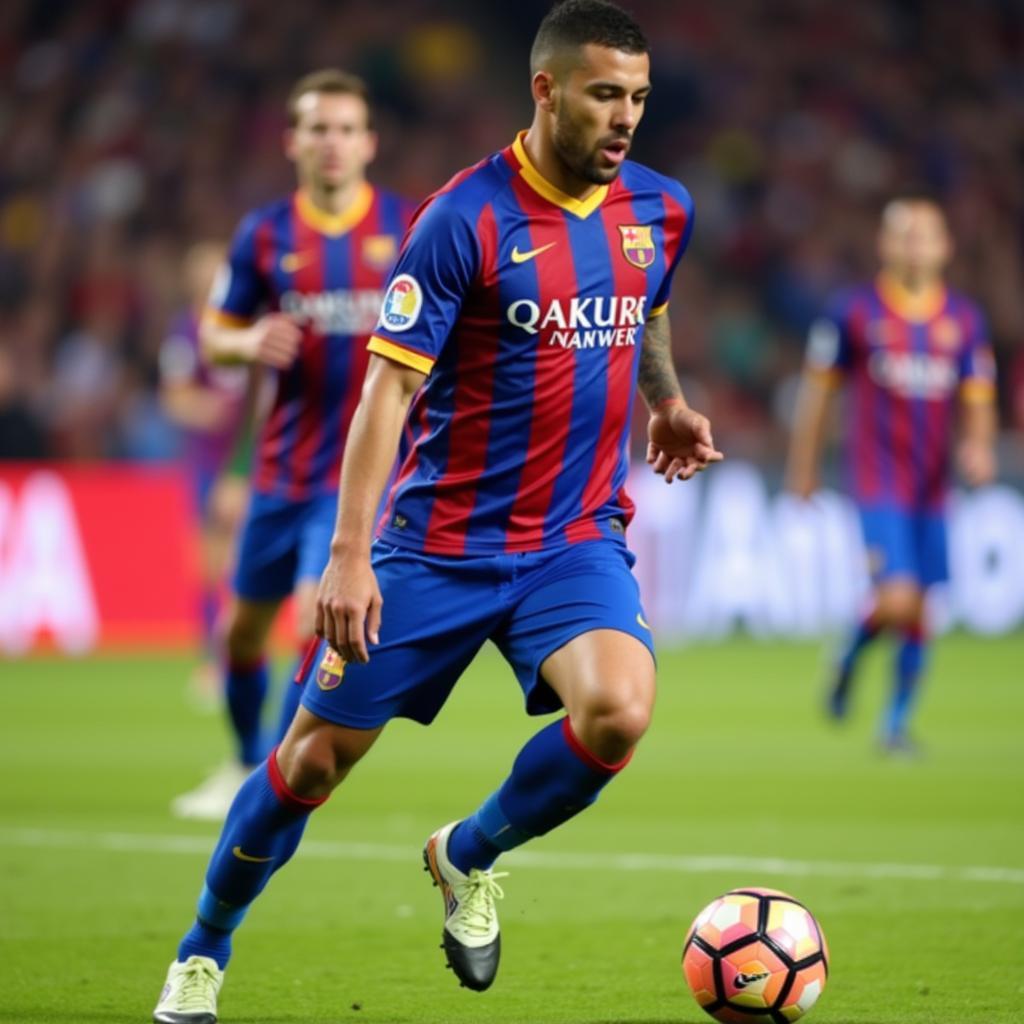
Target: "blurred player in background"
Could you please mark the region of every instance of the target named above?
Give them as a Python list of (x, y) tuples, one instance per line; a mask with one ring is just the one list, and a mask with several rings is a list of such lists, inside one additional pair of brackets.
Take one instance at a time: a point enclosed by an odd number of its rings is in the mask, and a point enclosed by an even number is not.
[[(325, 640), (309, 650), (303, 703), (283, 741), (241, 787), (211, 860), (194, 925), (182, 940), (154, 1018), (166, 1024), (212, 1021), (234, 930), (271, 876), (296, 850), (309, 815), (349, 773), (394, 716), (432, 722), (463, 671), (488, 638), (495, 642), (516, 673), (529, 714), (559, 713), (524, 745), (503, 782), (476, 811), (430, 835), (423, 856), (444, 900), (443, 949), (459, 982), (478, 991), (490, 986), (498, 968), (500, 941), (495, 902), (502, 894), (492, 866), (500, 854), (552, 830), (587, 808), (627, 764), (649, 721), (656, 687), (653, 648), (624, 535), (634, 509), (625, 491), (632, 404), (637, 385), (650, 410), (648, 460), (666, 479), (687, 478), (717, 460), (708, 421), (685, 404), (672, 361), (668, 306), (672, 278), (692, 227), (692, 201), (682, 185), (626, 158), (650, 89), (648, 45), (640, 29), (620, 8), (600, 0), (571, 0), (552, 9), (540, 27), (531, 54), (534, 120), (511, 145), (459, 174), (422, 208), (406, 242), (369, 347), (374, 354), (345, 455), (332, 556), (321, 585), (316, 623)], [(370, 550), (378, 504), (405, 424), (415, 433)]]
[(929, 586), (947, 579), (946, 505), (954, 434), (959, 425), (958, 466), (966, 482), (974, 487), (991, 481), (995, 473), (994, 363), (982, 316), (971, 301), (947, 288), (943, 279), (953, 248), (944, 213), (936, 201), (924, 194), (910, 193), (889, 201), (883, 212), (878, 241), (881, 270), (876, 280), (838, 296), (811, 330), (806, 367), (793, 430), (788, 470), (788, 488), (806, 499), (814, 493), (828, 407), (836, 385), (845, 384), (847, 404), (845, 438), (849, 486), (859, 510), (873, 581), (872, 601), (839, 657), (827, 703), (830, 714), (838, 720), (847, 715), (855, 666), (865, 647), (884, 629), (898, 637), (892, 692), (881, 728), (881, 741), (888, 750), (913, 752), (907, 726), (926, 656), (925, 592)]
[[(252, 479), (252, 498), (239, 545), (233, 595), (227, 614), (225, 692), (238, 755), (195, 790), (174, 800), (173, 811), (183, 817), (221, 819), (248, 772), (265, 759), (270, 746), (261, 721), (268, 681), (266, 650), (270, 629), (284, 598), (293, 593), (300, 647), (304, 649), (313, 633), (317, 583), (327, 561), (336, 508), (339, 467), (346, 434), (360, 394), (368, 358), (366, 348), (412, 207), (399, 197), (369, 184), (364, 175), (377, 150), (367, 92), (362, 80), (338, 70), (322, 70), (300, 79), (289, 96), (285, 152), (297, 167), (298, 191), (251, 214), (241, 222), (203, 318), (201, 337), (205, 357), (217, 364), (257, 363), (276, 372), (276, 395), (258, 440)], [(279, 731), (290, 721), (302, 690), (286, 686)]]
[(191, 477), (201, 539), (201, 618), (203, 659), (192, 680), (194, 695), (205, 703), (220, 702), (220, 654), (215, 634), (237, 532), (248, 498), (249, 443), (242, 430), (251, 407), (250, 368), (245, 366), (211, 366), (200, 357), (199, 324), (216, 273), (224, 259), (224, 245), (207, 240), (193, 245), (184, 259), (183, 274), (188, 306), (176, 319), (160, 350), (160, 401), (166, 415), (180, 430), (182, 441), (181, 461)]

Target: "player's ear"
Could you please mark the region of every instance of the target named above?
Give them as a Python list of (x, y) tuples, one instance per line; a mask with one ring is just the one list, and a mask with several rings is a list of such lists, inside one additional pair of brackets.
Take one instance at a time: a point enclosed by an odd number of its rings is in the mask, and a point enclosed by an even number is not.
[(377, 133), (372, 130), (367, 130), (365, 137), (364, 159), (366, 164), (370, 164), (376, 157), (378, 151), (379, 137)]
[(294, 161), (297, 155), (296, 151), (295, 132), (293, 128), (290, 127), (285, 129), (282, 135), (282, 145), (284, 153), (289, 160)]
[(537, 105), (548, 113), (554, 113), (555, 105), (554, 93), (556, 85), (554, 75), (548, 71), (538, 70), (533, 76), (531, 84), (533, 99)]

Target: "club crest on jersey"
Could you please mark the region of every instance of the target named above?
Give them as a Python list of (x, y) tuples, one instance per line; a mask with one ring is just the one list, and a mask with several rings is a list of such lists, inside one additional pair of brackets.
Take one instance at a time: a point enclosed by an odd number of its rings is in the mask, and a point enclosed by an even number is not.
[(385, 295), (379, 325), (393, 332), (400, 332), (408, 330), (416, 324), (422, 305), (422, 290), (417, 280), (409, 274), (400, 274), (393, 279)]
[(619, 225), (623, 254), (628, 262), (640, 269), (645, 269), (653, 264), (656, 253), (652, 226), (628, 225)]
[(394, 235), (383, 234), (369, 236), (363, 239), (361, 249), (363, 261), (376, 270), (385, 270), (393, 264), (397, 253), (397, 241)]
[(328, 647), (325, 655), (317, 669), (316, 676), (317, 685), (322, 690), (332, 690), (340, 685), (344, 673), (345, 663), (339, 654), (332, 648)]

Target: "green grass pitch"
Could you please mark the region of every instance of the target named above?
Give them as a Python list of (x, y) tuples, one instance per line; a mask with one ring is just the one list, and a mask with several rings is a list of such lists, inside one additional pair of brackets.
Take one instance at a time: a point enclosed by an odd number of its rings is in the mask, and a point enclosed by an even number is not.
[[(870, 653), (850, 723), (837, 730), (820, 715), (821, 648), (741, 641), (662, 653), (656, 722), (630, 767), (587, 814), (504, 860), (503, 961), (496, 985), (483, 995), (458, 989), (438, 949), (441, 905), (420, 868), (420, 845), (432, 828), (469, 811), (499, 782), (519, 745), (537, 726), (522, 714), (513, 677), (492, 651), (479, 658), (432, 729), (398, 721), (312, 823), (298, 857), (273, 881), (239, 933), (220, 1004), (223, 1024), (478, 1024), (697, 1024), (706, 1019), (685, 988), (678, 963), (685, 930), (702, 905), (731, 886), (758, 884), (786, 889), (815, 911), (832, 945), (832, 979), (809, 1020), (818, 1024), (1001, 1024), (1024, 1019), (1024, 635), (990, 640), (953, 635), (938, 642), (917, 728), (927, 756), (918, 761), (885, 759), (873, 747), (874, 726), (887, 682), (888, 651)], [(196, 713), (184, 699), (188, 660), (178, 656), (4, 661), (0, 682), (0, 1021), (36, 1024), (147, 1022), (177, 941), (189, 921), (215, 828), (171, 819), (170, 797), (197, 782), (227, 747), (220, 718)]]

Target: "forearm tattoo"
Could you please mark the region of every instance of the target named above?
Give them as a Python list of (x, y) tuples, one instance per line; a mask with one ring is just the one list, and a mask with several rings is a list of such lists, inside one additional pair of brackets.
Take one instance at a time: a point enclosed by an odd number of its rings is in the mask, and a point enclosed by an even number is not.
[(638, 379), (638, 387), (649, 408), (653, 409), (667, 400), (683, 397), (671, 354), (671, 336), (668, 311), (646, 322), (641, 349)]

